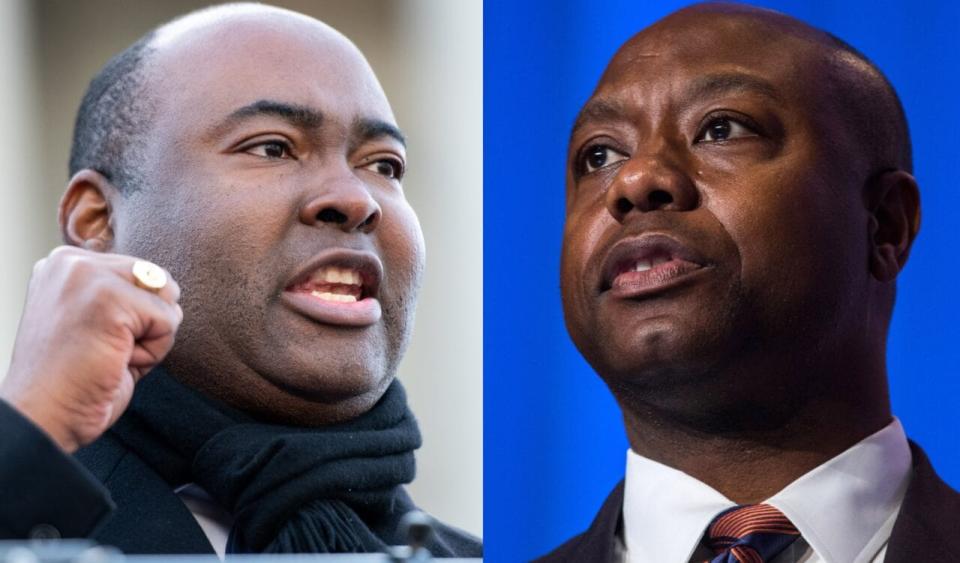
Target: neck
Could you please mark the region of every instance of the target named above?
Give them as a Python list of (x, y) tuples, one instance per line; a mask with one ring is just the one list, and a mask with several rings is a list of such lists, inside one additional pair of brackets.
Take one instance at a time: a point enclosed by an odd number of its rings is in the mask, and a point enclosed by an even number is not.
[[(705, 483), (738, 504), (759, 503), (771, 497), (801, 476), (889, 424), (892, 420), (885, 385), (882, 390), (869, 397), (862, 392), (853, 399), (821, 399), (807, 403), (782, 418), (758, 417), (750, 413), (739, 420), (749, 422), (735, 425), (716, 424), (708, 418), (661, 408), (632, 397), (628, 400), (618, 393), (630, 445), (634, 452), (679, 470)], [(730, 421), (731, 410), (725, 410), (723, 421)]]

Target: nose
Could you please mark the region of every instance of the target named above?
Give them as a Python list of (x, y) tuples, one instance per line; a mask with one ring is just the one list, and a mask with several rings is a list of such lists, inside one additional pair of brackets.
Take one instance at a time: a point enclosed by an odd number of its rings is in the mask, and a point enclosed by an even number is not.
[(382, 216), (381, 208), (366, 186), (356, 177), (349, 176), (330, 179), (323, 183), (318, 193), (304, 204), (300, 211), (300, 221), (311, 226), (327, 225), (335, 227), (347, 233), (356, 232), (370, 233), (375, 230)]
[(685, 211), (693, 209), (698, 205), (699, 195), (692, 181), (684, 172), (668, 162), (661, 155), (641, 155), (632, 157), (622, 166), (606, 195), (606, 205), (609, 212), (618, 222), (624, 222), (632, 212), (669, 211)]

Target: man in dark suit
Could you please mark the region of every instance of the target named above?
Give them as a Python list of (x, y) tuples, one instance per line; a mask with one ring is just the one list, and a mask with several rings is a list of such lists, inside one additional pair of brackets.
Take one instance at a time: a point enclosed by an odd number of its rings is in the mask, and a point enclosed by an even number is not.
[(590, 528), (545, 557), (543, 561), (732, 562), (862, 562), (955, 561), (960, 550), (960, 496), (940, 480), (919, 448), (910, 444), (890, 410), (886, 378), (886, 336), (895, 296), (895, 284), (918, 230), (920, 208), (906, 119), (893, 87), (868, 59), (835, 37), (782, 14), (738, 5), (704, 4), (676, 12), (630, 39), (616, 54), (575, 122), (570, 142), (561, 284), (567, 328), (579, 349), (610, 388), (622, 410), (630, 445), (625, 479), (610, 496)]
[[(111, 61), (94, 79), (79, 109), (70, 165), (71, 177), (60, 207), (60, 225), (65, 243), (36, 265), (9, 372), (0, 391), (0, 420), (5, 432), (0, 448), (0, 537), (90, 537), (133, 553), (347, 552), (376, 551), (404, 542), (399, 519), (415, 506), (402, 487), (412, 480), (419, 432), (394, 373), (408, 341), (425, 257), (420, 226), (401, 189), (406, 145), (383, 92), (362, 54), (348, 39), (319, 21), (288, 11), (251, 3), (202, 10), (157, 28)], [(480, 555), (478, 540), (440, 524), (428, 547), (437, 555)]]

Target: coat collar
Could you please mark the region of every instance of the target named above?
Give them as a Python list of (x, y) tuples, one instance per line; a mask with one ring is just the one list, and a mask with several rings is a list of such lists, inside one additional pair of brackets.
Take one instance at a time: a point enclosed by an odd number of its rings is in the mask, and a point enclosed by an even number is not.
[(957, 533), (957, 523), (960, 519), (960, 494), (939, 478), (921, 447), (911, 442), (914, 473), (892, 532), (885, 561), (889, 563), (904, 563), (922, 561), (934, 563), (955, 561), (960, 549), (960, 537)]
[(107, 488), (117, 508), (92, 536), (98, 543), (115, 547), (128, 554), (182, 554), (215, 553), (196, 520), (172, 488), (142, 461), (108, 433), (92, 444), (76, 453), (77, 457)]

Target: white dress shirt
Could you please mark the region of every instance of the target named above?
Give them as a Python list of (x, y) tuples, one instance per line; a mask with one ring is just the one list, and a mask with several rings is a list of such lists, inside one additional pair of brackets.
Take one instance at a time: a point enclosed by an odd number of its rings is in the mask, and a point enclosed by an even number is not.
[[(911, 454), (901, 423), (895, 418), (889, 425), (797, 479), (765, 502), (777, 508), (786, 515), (803, 537), (774, 559), (773, 563), (882, 563), (887, 543), (909, 481), (911, 472)], [(628, 449), (623, 509), (624, 561), (631, 563), (674, 563), (701, 562), (714, 556), (701, 543), (706, 527), (718, 513), (736, 504), (709, 486), (682, 472), (641, 456)]]
[(197, 522), (220, 559), (224, 561), (229, 534), (233, 525), (233, 518), (230, 513), (218, 505), (204, 489), (195, 484), (191, 483), (179, 487), (174, 491), (187, 507)]

